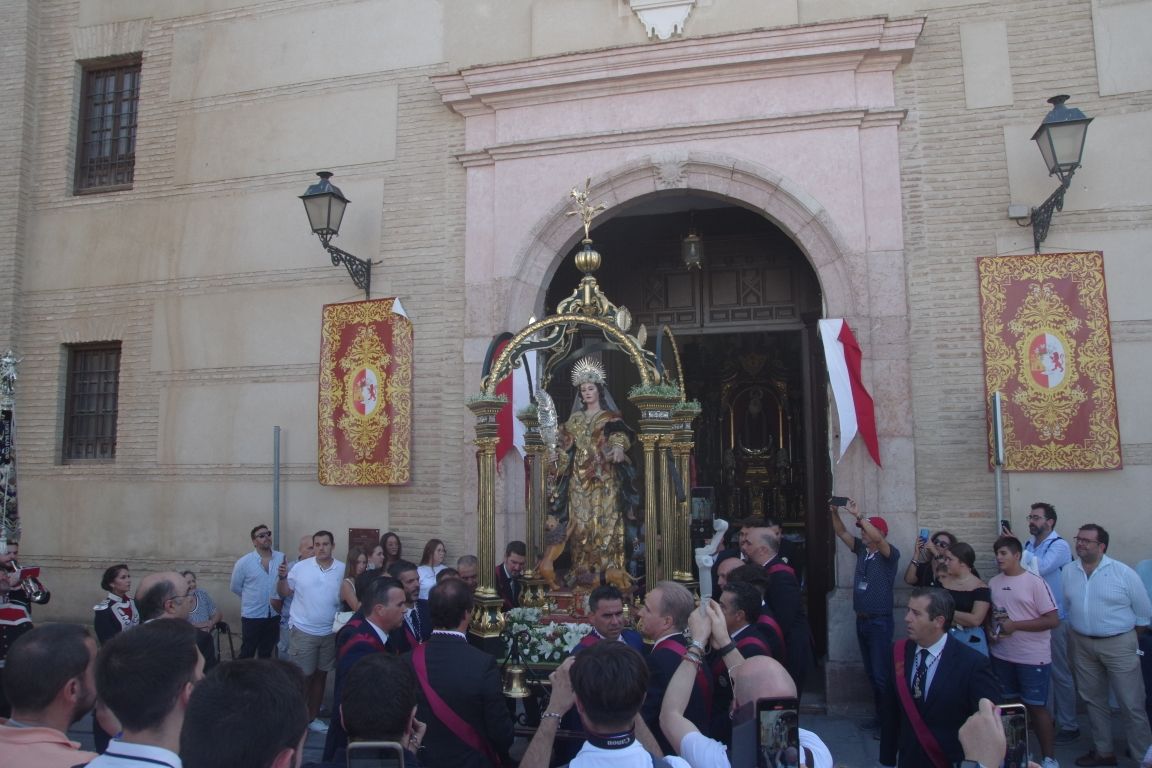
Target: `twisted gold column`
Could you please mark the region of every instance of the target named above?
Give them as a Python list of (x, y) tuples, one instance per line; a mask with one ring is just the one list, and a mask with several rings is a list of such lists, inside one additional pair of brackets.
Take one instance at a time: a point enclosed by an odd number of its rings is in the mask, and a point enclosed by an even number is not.
[(468, 406), (475, 416), (478, 480), (477, 517), (477, 548), (479, 584), (475, 592), (476, 602), (470, 629), (471, 633), (481, 638), (499, 637), (504, 627), (504, 618), (501, 610), (502, 602), (495, 589), (495, 503), (496, 449), (499, 442), (496, 416), (506, 404), (503, 398), (485, 398), (470, 402)]

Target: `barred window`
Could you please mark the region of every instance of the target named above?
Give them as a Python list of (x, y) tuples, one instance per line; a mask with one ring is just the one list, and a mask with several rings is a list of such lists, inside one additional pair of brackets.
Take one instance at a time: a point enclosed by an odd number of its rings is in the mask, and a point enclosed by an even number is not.
[(133, 184), (141, 62), (138, 55), (128, 59), (83, 66), (81, 92), (81, 110), (78, 133), (75, 193), (97, 192), (131, 188)]
[(62, 459), (64, 463), (89, 460), (110, 461), (115, 460), (118, 410), (118, 389), (121, 353), (121, 342), (68, 345), (67, 381)]

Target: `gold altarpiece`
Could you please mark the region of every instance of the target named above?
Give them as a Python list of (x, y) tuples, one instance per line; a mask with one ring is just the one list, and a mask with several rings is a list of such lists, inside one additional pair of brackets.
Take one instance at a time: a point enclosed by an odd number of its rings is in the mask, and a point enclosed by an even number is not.
[[(497, 416), (508, 402), (496, 392), (497, 385), (521, 367), (523, 354), (534, 350), (541, 361), (537, 391), (545, 390), (554, 374), (582, 355), (580, 342), (592, 335), (598, 338), (596, 349), (624, 355), (639, 374), (640, 383), (627, 396), (640, 412), (637, 437), (643, 455), (641, 489), (647, 546), (644, 575), (647, 586), (665, 578), (691, 584), (690, 494), (677, 498), (672, 466), (687, 485), (690, 474), (690, 459), (695, 439), (692, 423), (701, 410), (697, 403), (685, 401), (679, 355), (673, 334), (665, 326), (662, 337), (652, 340), (643, 325), (633, 331), (630, 310), (614, 305), (602, 292), (594, 275), (602, 262), (589, 237), (591, 220), (603, 207), (589, 204), (587, 188), (571, 190), (577, 206), (569, 214), (581, 216), (585, 228), (583, 246), (574, 259), (583, 276), (572, 294), (558, 304), (556, 313), (527, 325), (511, 337), (498, 355), (490, 356), (483, 373), (480, 392), (466, 403), (475, 417), (478, 483), (477, 545), (480, 578), (470, 633), (482, 639), (498, 638), (505, 626), (495, 582), (496, 451), (499, 442)], [(549, 490), (547, 466), (548, 452), (536, 411), (528, 410), (515, 414), (525, 426), (526, 469), (529, 483), (526, 542), (529, 552), (523, 601), (525, 605), (543, 606), (547, 600), (543, 581), (534, 570), (542, 551)], [(668, 345), (675, 375), (662, 362), (663, 355), (647, 348), (650, 341), (658, 348)]]

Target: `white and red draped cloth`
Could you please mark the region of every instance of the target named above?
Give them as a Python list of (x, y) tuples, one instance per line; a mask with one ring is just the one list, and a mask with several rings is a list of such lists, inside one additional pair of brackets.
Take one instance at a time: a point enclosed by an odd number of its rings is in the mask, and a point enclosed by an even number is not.
[(864, 442), (870, 455), (877, 466), (882, 466), (879, 453), (878, 437), (873, 399), (864, 386), (861, 374), (862, 352), (850, 327), (844, 319), (822, 319), (817, 322), (825, 353), (826, 365), (839, 420), (840, 432), (840, 460), (844, 456), (853, 440), (859, 435)]

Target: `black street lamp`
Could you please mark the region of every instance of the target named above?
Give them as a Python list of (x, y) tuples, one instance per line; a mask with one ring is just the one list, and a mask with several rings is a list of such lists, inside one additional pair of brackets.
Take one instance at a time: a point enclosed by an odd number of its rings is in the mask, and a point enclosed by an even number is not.
[(1026, 223), (1020, 226), (1032, 226), (1034, 233), (1034, 246), (1036, 254), (1040, 252), (1040, 246), (1046, 237), (1053, 213), (1062, 210), (1066, 191), (1076, 170), (1080, 167), (1087, 129), (1093, 118), (1088, 118), (1078, 109), (1065, 106), (1068, 95), (1057, 95), (1047, 101), (1054, 106), (1032, 137), (1039, 147), (1050, 175), (1056, 175), (1061, 181), (1060, 187), (1040, 206), (1032, 209)]
[(338, 188), (329, 181), (333, 174), (327, 171), (317, 172), (320, 181), (310, 186), (300, 198), (303, 201), (312, 231), (320, 238), (323, 246), (331, 256), (332, 265), (344, 265), (355, 285), (365, 291), (366, 300), (370, 298), (371, 274), (372, 261), (361, 259), (331, 244), (331, 240), (338, 235), (344, 213), (349, 201)]

